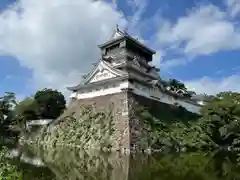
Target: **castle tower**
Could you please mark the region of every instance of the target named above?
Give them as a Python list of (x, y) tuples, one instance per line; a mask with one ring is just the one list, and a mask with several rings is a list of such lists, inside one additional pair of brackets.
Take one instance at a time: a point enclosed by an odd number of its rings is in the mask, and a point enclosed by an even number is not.
[(188, 111), (192, 113), (199, 113), (200, 105), (190, 99), (183, 96), (184, 92), (179, 91), (179, 96), (177, 96), (164, 86), (159, 75), (160, 69), (150, 65), (155, 51), (149, 48), (136, 39), (132, 38), (128, 33), (120, 31), (118, 26), (108, 41), (101, 45), (99, 45), (101, 52), (101, 59), (93, 65), (93, 69), (83, 77), (84, 81), (76, 86), (68, 87), (68, 90), (72, 91), (71, 98), (83, 105), (95, 104), (96, 108), (107, 109), (110, 103), (114, 105), (115, 121), (116, 130), (114, 136), (113, 147), (128, 149), (136, 148), (142, 148), (143, 145), (138, 145), (142, 127), (141, 123), (136, 118), (134, 112), (136, 108), (136, 104), (147, 106), (152, 106), (160, 112), (164, 104), (171, 106), (179, 106), (183, 107)]
[(148, 64), (152, 61), (152, 57), (155, 52), (142, 44), (137, 40), (133, 38), (125, 32), (121, 31), (117, 28), (111, 37), (109, 41), (99, 46), (101, 50), (102, 56), (98, 62), (94, 64), (94, 68), (92, 70), (89, 74), (83, 76), (84, 82), (76, 86), (67, 88), (73, 92), (70, 98), (82, 99), (122, 92), (127, 89), (133, 89), (136, 93), (141, 94), (150, 98), (159, 98), (153, 93), (147, 92), (147, 89), (152, 88), (153, 84), (161, 86), (159, 72), (160, 70)]

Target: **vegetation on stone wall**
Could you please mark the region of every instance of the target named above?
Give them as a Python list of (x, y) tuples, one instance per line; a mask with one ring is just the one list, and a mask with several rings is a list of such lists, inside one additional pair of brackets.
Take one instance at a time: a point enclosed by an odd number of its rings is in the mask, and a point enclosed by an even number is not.
[(139, 118), (144, 121), (149, 132), (151, 139), (151, 146), (165, 147), (172, 148), (176, 150), (186, 149), (197, 149), (208, 150), (218, 148), (218, 149), (233, 150), (239, 150), (240, 144), (240, 94), (231, 92), (223, 92), (218, 94), (207, 104), (202, 108), (200, 117), (191, 121), (183, 121), (180, 119), (176, 119), (172, 121), (164, 121), (155, 117), (150, 113), (148, 108), (144, 109), (145, 108), (140, 109), (138, 113)]
[[(91, 107), (79, 107), (79, 111), (71, 115), (72, 116), (64, 117), (57, 125), (53, 126), (46, 127), (40, 130), (41, 131), (37, 136), (31, 138), (34, 142), (37, 141), (37, 143), (45, 142), (47, 144), (52, 146), (61, 145), (71, 145), (80, 147), (85, 149), (92, 148), (100, 149), (105, 147), (106, 148), (111, 148), (112, 141), (112, 135), (114, 131), (113, 117), (111, 112), (107, 113), (96, 111)], [(55, 128), (52, 131), (51, 128)]]
[(170, 122), (164, 121), (153, 116), (147, 109), (143, 109), (143, 110), (139, 112), (138, 116), (144, 123), (149, 135), (148, 139), (149, 143), (151, 149), (166, 149), (175, 151), (186, 150), (186, 149), (197, 150), (212, 149), (216, 147), (216, 144), (212, 141), (202, 128), (198, 126), (198, 122), (194, 121), (185, 122), (180, 120), (174, 120)]

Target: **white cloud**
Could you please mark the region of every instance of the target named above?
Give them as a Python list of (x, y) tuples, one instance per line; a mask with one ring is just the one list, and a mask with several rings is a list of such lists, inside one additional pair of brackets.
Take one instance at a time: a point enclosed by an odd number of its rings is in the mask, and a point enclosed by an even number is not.
[[(233, 2), (227, 6), (229, 13), (222, 11), (219, 7), (212, 5), (202, 6), (195, 8), (188, 12), (186, 16), (179, 17), (175, 23), (173, 23), (165, 19), (161, 19), (157, 36), (160, 47), (166, 47), (166, 55), (173, 53), (179, 54), (178, 58), (174, 59), (163, 59), (161, 67), (168, 70), (175, 66), (185, 65), (194, 59), (194, 57), (201, 55), (206, 55), (221, 51), (227, 50), (240, 49), (240, 25), (234, 21), (233, 14), (228, 14), (234, 11), (235, 16), (237, 11), (232, 8), (236, 8), (240, 1), (234, 0), (229, 0)], [(204, 77), (187, 81), (185, 83), (189, 89), (199, 93), (215, 94), (222, 91), (240, 91), (240, 86), (238, 82), (240, 81), (240, 75), (234, 75), (219, 79), (215, 79), (210, 77)]]
[(17, 57), (22, 65), (33, 70), (33, 78), (31, 82), (36, 88), (51, 87), (64, 91), (67, 85), (73, 85), (81, 81), (81, 74), (89, 71), (91, 67), (91, 63), (95, 62), (99, 59), (100, 55), (97, 45), (110, 36), (117, 23), (123, 24), (125, 20), (122, 14), (113, 9), (110, 4), (100, 1), (95, 2), (88, 0), (50, 0), (20, 0), (15, 6), (0, 14), (0, 54), (8, 54)]
[[(140, 25), (141, 27), (143, 19), (142, 17), (146, 10), (147, 6), (148, 5), (147, 0), (127, 0), (127, 4), (132, 8), (132, 15), (128, 17), (128, 20), (127, 31), (134, 34), (134, 35), (141, 36), (141, 30)], [(139, 38), (141, 38), (140, 36)]]
[(227, 91), (231, 91), (240, 92), (240, 83), (239, 85), (240, 79), (240, 75), (231, 75), (233, 76), (226, 77), (219, 80), (214, 79), (210, 77), (203, 77), (203, 78), (184, 82), (187, 88), (196, 92), (196, 93), (200, 93), (215, 94), (219, 92)]
[[(165, 19), (161, 19), (157, 36), (158, 41), (160, 46), (169, 48), (175, 51), (181, 52), (179, 56), (184, 62), (185, 58), (191, 56), (206, 55), (224, 50), (231, 50), (240, 48), (240, 29), (239, 25), (230, 19), (226, 12), (221, 11), (218, 7), (210, 4), (206, 6), (200, 6), (199, 8), (195, 8), (188, 12), (186, 16), (180, 17), (177, 19), (176, 23), (172, 23)], [(175, 65), (186, 64), (186, 62), (181, 63), (177, 60)], [(174, 63), (171, 63), (171, 66), (174, 66)]]
[(180, 58), (176, 58), (174, 59), (167, 60), (161, 63), (161, 67), (165, 69), (166, 70), (171, 68), (175, 66), (187, 64), (185, 63), (189, 62), (184, 59)]
[(229, 11), (230, 16), (234, 17), (238, 15), (239, 15), (240, 11), (240, 0), (225, 0), (225, 2), (229, 9), (228, 11)]

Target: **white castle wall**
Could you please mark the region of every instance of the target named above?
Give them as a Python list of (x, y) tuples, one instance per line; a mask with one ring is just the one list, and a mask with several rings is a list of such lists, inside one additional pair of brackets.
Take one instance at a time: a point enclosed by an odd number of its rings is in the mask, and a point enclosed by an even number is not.
[(134, 84), (135, 89), (134, 89), (136, 94), (144, 96), (148, 98), (151, 98), (164, 103), (174, 105), (177, 103), (188, 110), (188, 111), (196, 113), (200, 113), (201, 106), (199, 105), (192, 104), (183, 100), (176, 99), (172, 96), (169, 95), (162, 92), (157, 88), (151, 88), (145, 87), (139, 84), (134, 83), (136, 84)]
[(131, 88), (135, 94), (159, 101), (168, 104), (174, 105), (177, 103), (188, 110), (189, 111), (195, 113), (200, 113), (201, 106), (199, 105), (192, 104), (183, 100), (173, 98), (173, 97), (160, 91), (158, 88), (151, 88), (135, 83), (133, 84), (127, 81), (124, 81), (124, 82), (108, 85), (109, 86), (95, 88), (84, 92), (85, 91), (80, 91), (76, 93), (72, 93), (70, 97), (73, 98), (82, 99), (91, 98), (99, 96), (102, 96), (110, 94), (119, 93), (123, 91), (122, 89)]
[(127, 82), (123, 82), (116, 84), (112, 84), (104, 87), (100, 87), (92, 89), (85, 91), (80, 91), (76, 93), (72, 93), (71, 98), (83, 99), (96, 97), (98, 96), (102, 96), (110, 94), (118, 93), (122, 92), (122, 89), (125, 88), (130, 88), (130, 83), (126, 81)]

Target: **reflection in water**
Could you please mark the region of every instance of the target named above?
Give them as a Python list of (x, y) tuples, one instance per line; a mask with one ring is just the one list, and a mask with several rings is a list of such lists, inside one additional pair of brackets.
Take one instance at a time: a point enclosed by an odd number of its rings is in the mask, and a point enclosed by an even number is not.
[(165, 154), (158, 154), (149, 156), (145, 155), (135, 155), (129, 156), (118, 154), (108, 153), (101, 154), (97, 152), (88, 152), (78, 149), (69, 149), (69, 147), (66, 147), (56, 150), (33, 148), (31, 150), (36, 153), (37, 156), (41, 157), (46, 167), (40, 167), (32, 166), (22, 163), (18, 166), (24, 171), (24, 179), (29, 180), (35, 180), (39, 179), (44, 180), (118, 180), (197, 180), (227, 180), (240, 179), (240, 169), (234, 161), (237, 158), (233, 155), (227, 157), (223, 154), (217, 153), (213, 154), (203, 153)]

